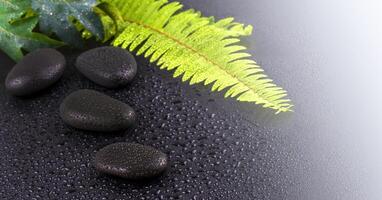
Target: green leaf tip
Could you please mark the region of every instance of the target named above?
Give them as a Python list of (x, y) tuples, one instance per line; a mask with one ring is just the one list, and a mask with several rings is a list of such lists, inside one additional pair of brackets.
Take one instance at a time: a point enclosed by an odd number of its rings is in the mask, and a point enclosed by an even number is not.
[(156, 62), (161, 69), (174, 70), (174, 77), (182, 76), (182, 81), (187, 81), (191, 84), (201, 83), (205, 85), (212, 85), (212, 91), (221, 91), (226, 89), (225, 97), (231, 97), (243, 102), (253, 102), (267, 108), (273, 109), (278, 113), (291, 111), (292, 105), (290, 100), (286, 98), (287, 92), (273, 83), (263, 72), (259, 65), (254, 61), (250, 59), (251, 55), (245, 52), (245, 47), (239, 44), (241, 36), (248, 36), (252, 34), (253, 27), (234, 22), (234, 18), (226, 18), (216, 22), (212, 17), (203, 17), (200, 13), (193, 10), (181, 11), (182, 5), (178, 2), (169, 2), (165, 0), (104, 0), (120, 10), (118, 15), (123, 17), (123, 28), (112, 43), (115, 46), (120, 46), (136, 53), (150, 58), (150, 62)]
[(63, 43), (52, 39), (42, 34), (34, 32), (33, 31), (38, 22), (38, 18), (30, 13), (29, 14), (30, 8), (29, 1), (23, 0), (0, 0), (0, 48), (11, 58), (16, 61), (20, 60), (23, 56), (22, 49), (29, 51), (39, 48), (48, 47), (55, 47), (62, 46)]
[(50, 34), (53, 33), (57, 35), (57, 37), (68, 44), (79, 47), (83, 46), (83, 41), (81, 35), (78, 31), (75, 25), (75, 21), (77, 21), (93, 35), (100, 39), (104, 38), (103, 26), (102, 22), (100, 18), (93, 10), (94, 7), (98, 5), (97, 0), (82, 0), (78, 1), (68, 0), (32, 0), (32, 8), (38, 13), (39, 17), (40, 31), (46, 34)]

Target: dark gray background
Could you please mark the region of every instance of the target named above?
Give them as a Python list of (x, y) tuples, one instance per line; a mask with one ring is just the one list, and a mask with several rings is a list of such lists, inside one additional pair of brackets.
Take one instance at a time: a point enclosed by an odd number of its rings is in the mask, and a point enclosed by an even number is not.
[[(317, 199), (363, 199), (378, 200), (382, 195), (382, 160), (380, 155), (382, 142), (381, 113), (381, 63), (380, 58), (382, 54), (381, 3), (376, 0), (361, 1), (329, 0), (314, 1), (238, 0), (194, 0), (184, 2), (187, 6), (201, 11), (206, 15), (213, 15), (217, 17), (233, 16), (240, 22), (255, 25), (255, 34), (245, 40), (254, 57), (276, 83), (287, 89), (295, 105), (295, 113), (275, 116), (272, 112), (251, 105), (222, 99), (220, 94), (211, 94), (201, 86), (190, 87), (170, 78), (168, 73), (157, 70), (143, 59), (138, 58), (142, 71), (135, 84), (124, 90), (108, 91), (96, 86), (77, 74), (71, 65), (72, 61), (79, 52), (62, 49), (69, 60), (69, 70), (61, 82), (48, 91), (31, 99), (16, 99), (6, 94), (1, 83), (0, 154), (4, 161), (1, 165), (0, 196), (6, 199), (102, 199), (135, 199), (144, 197), (148, 199), (162, 198), (199, 199)], [(64, 96), (78, 88), (93, 88), (130, 103), (141, 113), (141, 123), (130, 134), (113, 136), (100, 136), (73, 130), (63, 125), (57, 116), (55, 109)], [(131, 183), (97, 175), (91, 167), (91, 157), (96, 150), (107, 144), (121, 140), (138, 142), (155, 146), (171, 155), (172, 169), (156, 183)], [(1, 82), (14, 63), (1, 54)], [(199, 145), (189, 146), (198, 134)], [(203, 153), (186, 153), (194, 148)], [(196, 155), (201, 159), (191, 160)], [(211, 172), (218, 172), (217, 178)], [(159, 110), (158, 105), (165, 107)], [(223, 152), (228, 149), (228, 155)]]

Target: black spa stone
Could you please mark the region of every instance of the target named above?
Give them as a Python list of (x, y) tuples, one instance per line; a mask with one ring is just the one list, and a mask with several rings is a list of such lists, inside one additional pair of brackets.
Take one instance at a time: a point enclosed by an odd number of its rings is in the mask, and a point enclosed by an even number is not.
[(42, 90), (50, 86), (54, 83), (58, 81), (63, 74), (65, 68), (66, 62), (65, 57), (61, 53), (54, 49), (46, 48), (42, 49), (39, 49), (28, 54), (18, 63), (17, 63), (9, 73), (6, 78), (5, 84), (7, 91), (13, 95), (18, 96), (27, 96)]
[(131, 82), (135, 76), (137, 72), (137, 64), (135, 58), (127, 51), (121, 48), (117, 47), (100, 47), (85, 52), (80, 55), (77, 59), (75, 64), (78, 70), (85, 76), (89, 79), (98, 84), (105, 87), (110, 88), (116, 88), (124, 86)]
[(168, 159), (166, 154), (156, 149), (151, 147), (138, 144), (128, 143), (116, 143), (107, 146), (97, 152), (95, 160), (95, 166), (98, 171), (106, 174), (134, 180), (151, 178), (156, 177), (163, 173), (167, 169), (168, 165)]
[(107, 132), (124, 130), (134, 125), (136, 118), (135, 111), (128, 105), (120, 101), (99, 92), (92, 90), (80, 90), (75, 92), (74, 92), (64, 99), (60, 107), (60, 115), (64, 122), (69, 125), (79, 129), (93, 131), (100, 131)]

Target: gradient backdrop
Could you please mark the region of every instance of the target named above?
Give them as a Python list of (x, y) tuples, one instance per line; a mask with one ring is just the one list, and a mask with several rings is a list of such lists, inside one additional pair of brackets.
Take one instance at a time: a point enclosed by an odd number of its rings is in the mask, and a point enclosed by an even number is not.
[[(229, 113), (240, 113), (246, 121), (264, 129), (274, 130), (286, 144), (279, 144), (286, 146), (278, 155), (265, 155), (271, 158), (282, 159), (288, 174), (279, 181), (284, 185), (289, 183), (290, 187), (268, 189), (264, 187), (264, 191), (277, 191), (281, 194), (267, 194), (268, 199), (278, 199), (327, 200), (331, 199), (352, 200), (380, 200), (382, 196), (382, 77), (382, 2), (377, 0), (290, 0), (286, 1), (278, 0), (184, 0), (185, 7), (200, 10), (206, 15), (212, 15), (218, 18), (233, 16), (240, 22), (255, 25), (255, 35), (245, 39), (254, 58), (262, 65), (268, 75), (287, 90), (295, 104), (295, 113), (275, 116), (270, 111), (261, 109), (250, 104), (236, 103), (231, 100), (222, 100), (221, 95), (209, 94), (207, 90), (200, 92), (217, 101), (210, 106), (225, 110)], [(12, 63), (1, 54), (0, 65), (7, 68), (0, 70), (3, 79)], [(192, 93), (191, 88), (184, 91)], [(9, 193), (11, 190), (0, 190)]]
[(290, 0), (286, 1), (274, 0), (192, 0), (184, 3), (209, 15), (220, 16), (235, 16), (238, 21), (254, 25), (255, 35), (247, 40), (256, 59), (273, 79), (288, 90), (296, 106), (294, 115), (278, 120), (272, 119), (267, 115), (260, 114), (258, 110), (245, 113), (248, 119), (280, 128), (299, 148), (301, 155), (300, 188), (296, 188), (302, 199), (318, 199), (377, 200), (382, 198), (382, 56), (382, 2), (377, 0)]

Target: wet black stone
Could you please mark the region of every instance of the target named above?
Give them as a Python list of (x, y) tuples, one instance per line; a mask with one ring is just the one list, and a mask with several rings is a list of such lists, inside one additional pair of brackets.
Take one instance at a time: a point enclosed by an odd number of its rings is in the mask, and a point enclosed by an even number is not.
[(96, 169), (100, 172), (103, 173), (128, 179), (132, 179), (135, 180), (140, 179), (144, 179), (156, 177), (163, 173), (167, 169), (168, 165), (168, 159), (166, 154), (156, 149), (151, 147), (138, 144), (128, 143), (116, 143), (107, 146), (98, 151), (96, 155), (95, 162)]
[(135, 76), (137, 72), (137, 64), (135, 58), (127, 51), (121, 48), (117, 47), (100, 47), (85, 52), (80, 55), (76, 61), (76, 66), (79, 71), (88, 78), (94, 82), (105, 87), (110, 88), (116, 88), (124, 86), (131, 82)]
[(54, 83), (58, 81), (63, 74), (65, 68), (66, 62), (65, 57), (61, 53), (54, 49), (46, 48), (43, 49), (39, 49), (26, 55), (20, 62), (16, 64), (6, 77), (5, 85), (8, 92), (16, 96), (23, 96), (30, 95), (34, 93), (42, 90), (50, 86)]
[(136, 117), (135, 112), (131, 107), (124, 103), (99, 92), (92, 90), (79, 90), (66, 97), (60, 107), (60, 115), (65, 123), (79, 129), (94, 131), (117, 131), (127, 129), (133, 125)]

